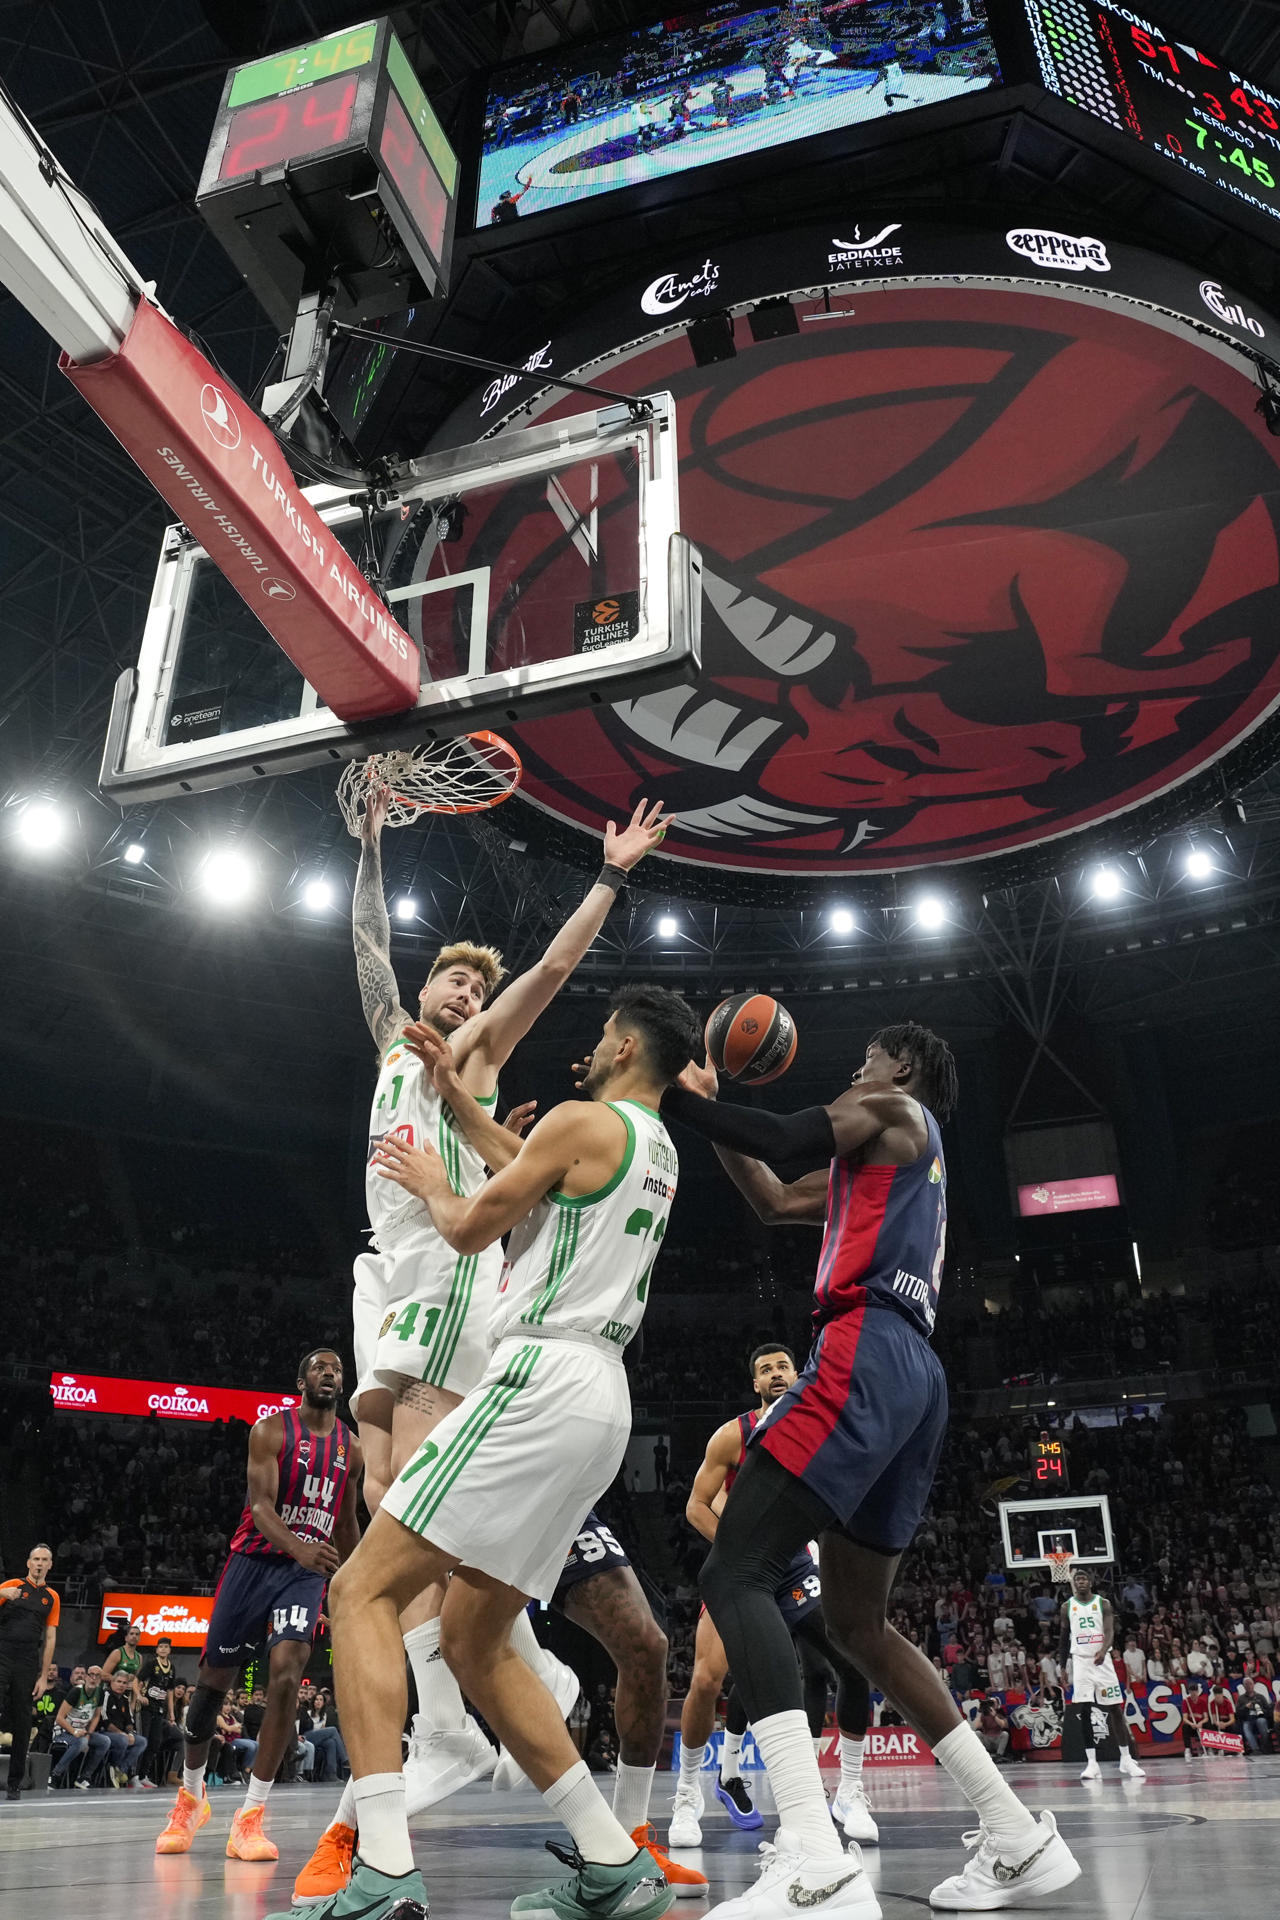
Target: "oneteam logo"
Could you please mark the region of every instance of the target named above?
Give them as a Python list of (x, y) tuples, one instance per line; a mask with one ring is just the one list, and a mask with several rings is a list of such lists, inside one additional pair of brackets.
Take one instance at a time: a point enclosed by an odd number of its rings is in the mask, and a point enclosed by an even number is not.
[(1229, 302), (1221, 284), (1209, 279), (1200, 283), (1200, 297), (1207, 308), (1219, 320), (1251, 333), (1257, 338), (1265, 338), (1265, 328), (1256, 318), (1248, 314), (1239, 302)]
[(1089, 271), (1104, 273), (1112, 271), (1105, 243), (1088, 236), (1076, 237), (1050, 230), (1026, 228), (1011, 230), (1007, 233), (1007, 243), (1012, 250), (1041, 266), (1079, 273)]
[(232, 450), (240, 444), (241, 431), (238, 419), (221, 389), (212, 383), (205, 383), (201, 392), (200, 403), (202, 416), (206, 428), (215, 442), (226, 450)]

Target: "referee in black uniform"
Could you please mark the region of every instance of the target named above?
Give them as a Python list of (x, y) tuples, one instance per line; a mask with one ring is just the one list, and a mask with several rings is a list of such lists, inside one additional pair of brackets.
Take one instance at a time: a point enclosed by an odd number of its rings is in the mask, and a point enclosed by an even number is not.
[(11, 1733), (6, 1798), (11, 1801), (19, 1800), (25, 1776), (34, 1702), (52, 1660), (60, 1611), (59, 1598), (47, 1584), (54, 1556), (46, 1543), (38, 1543), (28, 1554), (26, 1578), (0, 1582), (0, 1725)]

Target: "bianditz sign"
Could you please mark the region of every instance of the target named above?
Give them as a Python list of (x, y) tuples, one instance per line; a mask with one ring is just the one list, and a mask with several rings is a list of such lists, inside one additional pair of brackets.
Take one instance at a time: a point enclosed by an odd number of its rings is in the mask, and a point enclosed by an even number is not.
[(200, 1422), (238, 1420), (251, 1424), (271, 1414), (298, 1404), (298, 1396), (265, 1390), (215, 1388), (167, 1382), (74, 1374), (55, 1369), (51, 1375), (50, 1394), (56, 1410), (93, 1414), (109, 1414)]
[(202, 1648), (206, 1639), (214, 1596), (204, 1596), (108, 1591), (103, 1597), (98, 1634), (99, 1643), (105, 1642), (111, 1633), (132, 1625), (140, 1626), (142, 1645), (155, 1645), (160, 1638), (168, 1638), (175, 1648)]
[[(866, 1736), (863, 1757), (863, 1765), (890, 1766), (930, 1766), (934, 1764), (932, 1753), (915, 1733), (904, 1727), (870, 1727)], [(752, 1734), (748, 1730), (741, 1748), (740, 1765), (744, 1771), (761, 1771), (764, 1764)], [(837, 1768), (840, 1764), (839, 1732), (832, 1728), (824, 1739), (819, 1758), (821, 1767)], [(722, 1731), (716, 1731), (707, 1745), (703, 1763), (703, 1771), (719, 1769), (723, 1736)], [(673, 1744), (672, 1768), (679, 1770), (681, 1742), (677, 1732)]]

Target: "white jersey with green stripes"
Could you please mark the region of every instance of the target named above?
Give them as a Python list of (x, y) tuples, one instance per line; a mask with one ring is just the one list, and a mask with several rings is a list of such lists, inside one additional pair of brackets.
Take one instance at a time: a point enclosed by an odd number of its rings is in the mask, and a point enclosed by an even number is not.
[[(465, 1138), (447, 1103), (443, 1101), (416, 1055), (401, 1038), (392, 1043), (381, 1064), (372, 1104), (365, 1186), (369, 1221), (378, 1251), (388, 1251), (408, 1233), (424, 1228), (434, 1232), (426, 1203), (381, 1175), (373, 1164), (373, 1154), (382, 1139), (392, 1133), (414, 1146), (431, 1145), (442, 1156), (453, 1192), (469, 1196), (485, 1184), (485, 1162)], [(457, 1256), (441, 1240), (441, 1254), (451, 1265)], [(496, 1091), (479, 1103), (491, 1108), (497, 1099)]]
[(1094, 1660), (1105, 1639), (1102, 1597), (1094, 1593), (1087, 1602), (1072, 1596), (1068, 1601), (1070, 1646), (1071, 1656), (1078, 1661)]
[(592, 1333), (625, 1348), (643, 1319), (651, 1274), (676, 1192), (679, 1158), (659, 1114), (636, 1101), (609, 1103), (626, 1125), (626, 1145), (616, 1173), (601, 1189), (577, 1198), (550, 1192), (512, 1232), (490, 1330), (494, 1339), (555, 1329)]

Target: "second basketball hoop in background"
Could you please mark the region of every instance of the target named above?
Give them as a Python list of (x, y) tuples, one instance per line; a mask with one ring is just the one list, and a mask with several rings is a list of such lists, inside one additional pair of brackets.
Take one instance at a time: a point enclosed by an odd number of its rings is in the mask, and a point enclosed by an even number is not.
[(708, 1054), (716, 1070), (743, 1084), (759, 1086), (779, 1078), (792, 1064), (799, 1043), (795, 1023), (786, 1008), (767, 994), (744, 993), (726, 999), (715, 1008), (706, 1023), (705, 1040)]
[(401, 827), (424, 813), (467, 814), (491, 809), (510, 797), (521, 783), (522, 763), (514, 747), (497, 734), (486, 730), (464, 735), (412, 751), (395, 750), (348, 763), (338, 783), (338, 800), (349, 832), (359, 839), (366, 800), (374, 789), (385, 789), (389, 797), (385, 825)]

